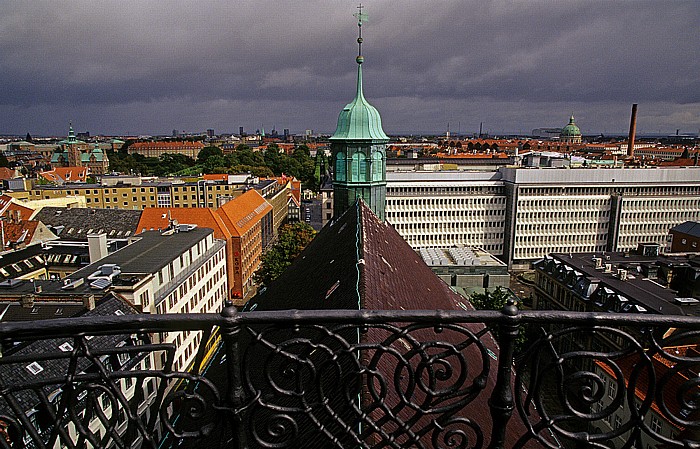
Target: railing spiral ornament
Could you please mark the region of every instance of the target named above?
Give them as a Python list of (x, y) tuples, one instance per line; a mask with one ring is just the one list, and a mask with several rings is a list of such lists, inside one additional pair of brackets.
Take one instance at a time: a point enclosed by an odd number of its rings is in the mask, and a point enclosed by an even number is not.
[[(562, 441), (574, 446), (584, 444), (589, 447), (610, 448), (610, 441), (628, 432), (637, 424), (635, 415), (648, 413), (653, 397), (653, 390), (637, 391), (648, 398), (635, 405), (634, 396), (627, 393), (625, 372), (618, 362), (622, 360), (635, 359), (635, 371), (629, 381), (654, 372), (650, 358), (636, 337), (622, 330), (608, 327), (573, 327), (548, 333), (533, 342), (523, 355), (515, 378), (519, 399), (516, 403), (520, 417), (529, 429), (530, 437), (537, 440), (543, 447), (557, 448)], [(592, 428), (602, 429), (600, 420), (609, 420), (621, 407), (638, 410), (625, 422), (618, 422), (613, 429), (591, 433), (587, 431)], [(615, 341), (621, 346), (617, 349), (594, 351), (575, 347), (581, 336), (604, 341)]]
[(483, 447), (484, 437), (480, 427), (471, 420), (464, 418), (452, 418), (443, 424), (436, 424), (432, 434), (431, 442), (434, 449), (479, 449)]
[[(482, 443), (483, 437), (475, 422), (459, 420), (449, 421), (453, 414), (470, 402), (484, 389), (490, 359), (478, 336), (464, 326), (448, 325), (436, 327), (432, 325), (406, 325), (379, 324), (364, 327), (360, 333), (355, 325), (296, 326), (292, 329), (275, 326), (263, 328), (253, 327), (243, 328), (251, 339), (242, 358), (245, 387), (250, 396), (258, 398), (252, 406), (248, 421), (255, 441), (263, 447), (299, 447), (299, 428), (312, 429), (339, 447), (382, 441), (390, 447), (431, 447), (428, 443), (444, 430), (439, 423), (444, 421), (469, 427), (470, 431), (451, 430), (442, 445), (462, 441), (457, 447), (465, 447), (466, 441)], [(264, 391), (273, 391), (274, 395), (262, 395)]]
[(159, 408), (160, 418), (165, 428), (171, 433), (174, 438), (196, 440), (210, 436), (218, 426), (222, 425), (225, 421), (224, 415), (227, 409), (222, 404), (222, 399), (218, 389), (212, 382), (201, 376), (193, 376), (178, 372), (175, 376), (167, 376), (171, 379), (183, 379), (187, 386), (171, 391), (163, 400)]
[[(700, 318), (688, 316), (671, 317), (646, 314), (599, 314), (545, 311), (519, 311), (513, 302), (500, 311), (344, 311), (240, 312), (229, 306), (219, 315), (150, 315), (77, 318), (23, 323), (0, 323), (0, 449), (102, 448), (147, 449), (229, 448), (245, 449), (322, 448), (442, 449), (583, 448), (700, 448)], [(189, 343), (179, 346), (171, 342), (175, 335)], [(518, 353), (523, 331), (529, 340)]]

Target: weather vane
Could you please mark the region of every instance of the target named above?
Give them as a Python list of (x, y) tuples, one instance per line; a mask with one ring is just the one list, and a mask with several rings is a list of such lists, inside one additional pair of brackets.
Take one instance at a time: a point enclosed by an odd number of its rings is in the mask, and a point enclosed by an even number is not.
[(362, 27), (363, 22), (367, 20), (367, 14), (362, 12), (363, 6), (361, 2), (357, 8), (359, 11), (352, 15), (357, 18), (358, 22), (358, 40), (357, 38), (358, 46), (358, 54), (357, 61), (359, 65), (364, 61), (361, 52), (361, 46), (363, 41), (361, 33)]

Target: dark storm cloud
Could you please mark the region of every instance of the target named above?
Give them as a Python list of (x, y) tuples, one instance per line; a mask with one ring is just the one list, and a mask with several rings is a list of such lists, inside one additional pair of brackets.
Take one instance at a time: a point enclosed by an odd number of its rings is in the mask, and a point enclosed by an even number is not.
[[(117, 1), (16, 2), (0, 0), (3, 13), (0, 17), (0, 132), (61, 132), (69, 118), (99, 132), (165, 132), (173, 128), (197, 130), (212, 126), (231, 131), (242, 125), (248, 127), (273, 126), (332, 131), (339, 109), (352, 97), (355, 74), (355, 2), (344, 1)], [(540, 126), (559, 126), (573, 109), (583, 130), (624, 129), (631, 102), (640, 102), (640, 127), (696, 131), (700, 125), (700, 63), (698, 59), (700, 11), (695, 1), (474, 1), (444, 0), (432, 2), (371, 1), (366, 6), (371, 18), (364, 28), (366, 95), (381, 110), (387, 132), (426, 132), (443, 130), (447, 121), (464, 123), (470, 131), (482, 120), (490, 123), (493, 130), (514, 131)]]

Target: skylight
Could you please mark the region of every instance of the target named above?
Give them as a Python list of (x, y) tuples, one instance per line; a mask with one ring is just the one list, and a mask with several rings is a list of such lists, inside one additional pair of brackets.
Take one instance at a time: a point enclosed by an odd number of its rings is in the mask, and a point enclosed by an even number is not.
[(32, 363), (26, 366), (26, 369), (30, 371), (33, 375), (36, 375), (44, 370), (44, 368), (37, 362), (32, 362)]

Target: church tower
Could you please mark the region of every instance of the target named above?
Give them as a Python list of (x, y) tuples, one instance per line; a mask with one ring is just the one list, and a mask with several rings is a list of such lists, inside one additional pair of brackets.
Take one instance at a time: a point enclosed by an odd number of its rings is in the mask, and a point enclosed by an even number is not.
[(339, 114), (336, 131), (330, 139), (334, 172), (333, 188), (334, 202), (334, 217), (338, 217), (359, 199), (363, 200), (382, 222), (385, 217), (386, 175), (386, 145), (389, 139), (382, 129), (380, 113), (364, 98), (362, 82), (362, 64), (364, 60), (361, 51), (362, 41), (361, 28), (366, 16), (359, 5), (359, 11), (355, 16), (358, 20), (357, 88), (355, 97)]

